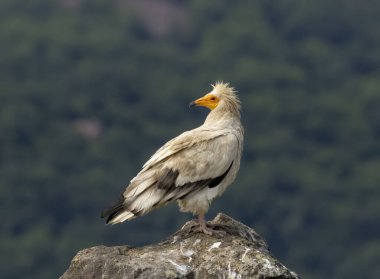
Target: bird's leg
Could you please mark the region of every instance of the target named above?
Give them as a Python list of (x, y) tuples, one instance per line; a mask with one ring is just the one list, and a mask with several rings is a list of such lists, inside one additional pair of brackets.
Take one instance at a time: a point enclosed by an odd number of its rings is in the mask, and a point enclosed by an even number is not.
[(203, 213), (199, 214), (198, 213), (199, 230), (204, 233), (208, 235), (212, 235), (213, 234), (213, 230), (208, 228), (207, 227), (206, 221), (205, 218), (205, 214)]

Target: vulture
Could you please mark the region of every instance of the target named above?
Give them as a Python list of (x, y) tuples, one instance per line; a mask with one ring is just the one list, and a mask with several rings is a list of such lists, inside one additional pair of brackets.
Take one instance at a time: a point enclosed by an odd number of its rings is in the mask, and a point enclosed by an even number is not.
[(199, 224), (195, 229), (206, 234), (213, 235), (214, 229), (205, 222), (205, 214), (208, 210), (212, 200), (221, 195), (234, 180), (239, 169), (243, 145), (243, 129), (240, 119), (241, 104), (236, 92), (228, 83), (216, 82), (212, 87), (212, 91), (204, 96), (190, 103), (189, 107), (202, 106), (210, 110), (203, 124), (197, 128), (182, 133), (159, 148), (143, 166), (140, 172), (134, 177), (116, 202), (102, 212), (101, 217), (107, 219), (106, 224), (117, 224), (145, 214), (157, 208), (174, 201), (178, 203), (181, 212), (190, 212), (197, 216)]

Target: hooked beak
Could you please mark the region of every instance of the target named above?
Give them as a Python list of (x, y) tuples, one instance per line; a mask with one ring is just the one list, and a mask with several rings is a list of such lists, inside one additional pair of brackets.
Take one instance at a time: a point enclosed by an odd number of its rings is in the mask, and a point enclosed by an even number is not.
[(197, 106), (196, 102), (194, 101), (193, 101), (189, 103), (189, 108), (193, 108), (193, 107)]
[(197, 106), (201, 106), (206, 107), (212, 110), (215, 109), (218, 104), (219, 100), (216, 96), (210, 93), (194, 101), (189, 104), (189, 108), (191, 108)]

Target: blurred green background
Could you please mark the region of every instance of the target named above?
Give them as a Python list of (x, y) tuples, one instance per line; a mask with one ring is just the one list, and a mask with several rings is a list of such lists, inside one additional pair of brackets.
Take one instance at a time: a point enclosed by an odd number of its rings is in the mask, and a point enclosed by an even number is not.
[(0, 0), (0, 209), (3, 216), (0, 228), (0, 273), (2, 278), (58, 278), (68, 267), (71, 259), (79, 249), (97, 245), (141, 245), (156, 242), (176, 231), (191, 215), (179, 213), (175, 205), (166, 207), (138, 219), (112, 227), (99, 218), (100, 211), (111, 203), (154, 151), (169, 139), (202, 123), (207, 111), (203, 109), (188, 110), (187, 104), (211, 90), (210, 83), (219, 80), (229, 81), (239, 91), (243, 104), (242, 116), (245, 129), (245, 148), (241, 169), (237, 180), (222, 197), (214, 202), (208, 218), (221, 211), (253, 227), (267, 240), (274, 255), (304, 278), (380, 278), (380, 16), (380, 1), (362, 0), (331, 1), (277, 0), (247, 1), (95, 0)]

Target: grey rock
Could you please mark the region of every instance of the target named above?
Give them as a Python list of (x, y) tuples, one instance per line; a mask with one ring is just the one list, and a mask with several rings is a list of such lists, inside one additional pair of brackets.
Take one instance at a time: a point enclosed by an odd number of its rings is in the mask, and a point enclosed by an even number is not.
[(127, 246), (108, 247), (100, 246), (90, 248), (79, 251), (72, 261), (68, 270), (59, 279), (94, 279), (103, 278), (122, 279), (137, 278), (141, 279), (148, 278), (195, 278), (199, 279), (212, 278), (218, 279), (269, 278), (275, 279), (299, 278), (297, 274), (289, 270), (274, 257), (269, 251), (265, 240), (252, 229), (224, 214), (219, 213), (214, 220), (209, 223), (222, 232), (214, 237), (193, 231), (197, 223), (193, 221), (188, 222), (176, 233), (158, 244), (135, 248)]

